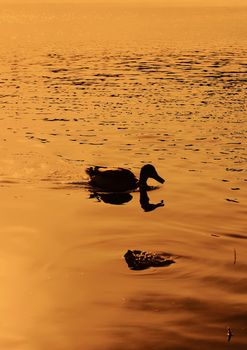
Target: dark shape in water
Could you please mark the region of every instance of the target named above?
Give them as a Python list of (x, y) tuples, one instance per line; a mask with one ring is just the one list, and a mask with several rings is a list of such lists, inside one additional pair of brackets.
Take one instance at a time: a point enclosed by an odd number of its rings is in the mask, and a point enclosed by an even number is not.
[(151, 267), (161, 267), (168, 266), (176, 262), (171, 258), (171, 256), (166, 253), (161, 252), (157, 253), (149, 252), (138, 250), (129, 250), (125, 253), (124, 257), (128, 266), (131, 270), (142, 270), (147, 269)]
[(231, 339), (233, 335), (233, 334), (230, 328), (228, 328), (227, 333), (228, 341), (229, 343)]
[(142, 208), (145, 212), (149, 212), (154, 210), (159, 207), (163, 207), (164, 205), (164, 201), (162, 200), (158, 203), (154, 204), (150, 203), (150, 200), (148, 196), (146, 188), (142, 188), (141, 186), (140, 191), (140, 203)]
[(89, 175), (90, 179), (89, 184), (93, 187), (106, 191), (113, 192), (121, 192), (133, 190), (139, 187), (142, 188), (148, 188), (147, 182), (148, 178), (152, 178), (161, 183), (164, 183), (165, 180), (159, 176), (154, 166), (150, 164), (146, 164), (141, 168), (139, 181), (135, 176), (129, 169), (119, 168), (107, 170), (100, 170), (101, 167), (97, 166), (86, 169), (86, 173)]
[(125, 192), (114, 193), (116, 192), (110, 193), (99, 193), (95, 192), (91, 194), (89, 198), (97, 198), (98, 202), (103, 201), (104, 203), (116, 205), (120, 205), (128, 202), (132, 200), (133, 196), (129, 193)]
[[(96, 198), (99, 202), (103, 201), (104, 203), (116, 205), (121, 205), (127, 203), (132, 200), (133, 196), (128, 192), (113, 192), (109, 193), (105, 192), (101, 193), (102, 192), (94, 192), (90, 194), (89, 198)], [(140, 187), (140, 203), (142, 208), (145, 212), (149, 212), (154, 210), (159, 207), (163, 207), (164, 205), (164, 201), (162, 200), (158, 203), (154, 204), (150, 203), (150, 200), (147, 193), (147, 188)]]

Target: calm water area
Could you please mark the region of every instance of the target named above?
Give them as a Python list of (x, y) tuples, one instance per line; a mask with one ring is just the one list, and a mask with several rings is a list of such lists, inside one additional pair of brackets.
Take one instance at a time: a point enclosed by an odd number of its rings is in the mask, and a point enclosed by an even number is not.
[[(247, 91), (247, 8), (177, 8), (157, 6), (71, 5), (6, 5), (0, 4), (0, 196), (0, 348), (6, 350), (202, 350), (247, 350), (247, 191), (246, 109)], [(166, 182), (148, 193), (150, 203), (164, 202), (164, 206), (146, 213), (140, 205), (140, 192), (134, 191), (129, 201), (121, 205), (115, 205), (92, 193), (87, 183), (86, 167), (94, 165), (129, 168), (138, 176), (141, 166), (151, 162)], [(130, 270), (123, 256), (129, 248), (152, 252), (163, 251), (175, 257), (175, 264), (138, 271)], [(228, 327), (234, 335), (228, 340)], [(153, 179), (149, 184), (158, 185)]]

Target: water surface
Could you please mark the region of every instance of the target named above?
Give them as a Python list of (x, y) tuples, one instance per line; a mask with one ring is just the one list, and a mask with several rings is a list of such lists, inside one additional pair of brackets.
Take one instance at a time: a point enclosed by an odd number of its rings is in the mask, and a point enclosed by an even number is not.
[[(132, 350), (147, 349), (185, 350), (202, 349), (245, 349), (247, 340), (246, 280), (246, 183), (246, 87), (247, 75), (246, 46), (246, 9), (216, 9), (132, 8), (41, 5), (6, 6), (1, 7), (0, 92), (1, 107), (0, 124), (0, 164), (1, 216), (0, 233), (1, 323), (0, 342), (3, 349), (84, 349), (88, 350), (107, 349)], [(165, 206), (145, 213), (140, 205), (139, 192), (134, 192), (132, 200), (123, 205), (111, 205), (90, 197), (84, 168), (93, 165), (130, 167), (137, 176), (142, 165), (149, 162), (155, 165), (160, 175), (166, 179), (166, 183), (148, 194), (151, 203), (159, 203), (163, 198)], [(168, 267), (130, 271), (123, 257), (128, 249), (166, 252), (176, 257), (176, 263)], [(230, 327), (234, 335), (229, 343), (226, 330)]]

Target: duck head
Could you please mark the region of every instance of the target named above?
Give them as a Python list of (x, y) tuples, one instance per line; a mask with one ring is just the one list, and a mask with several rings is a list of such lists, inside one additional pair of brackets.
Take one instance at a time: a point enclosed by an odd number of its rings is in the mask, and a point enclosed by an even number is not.
[(140, 187), (145, 187), (147, 186), (147, 182), (148, 178), (152, 178), (159, 182), (163, 184), (165, 181), (164, 179), (159, 176), (154, 166), (150, 164), (147, 164), (143, 166), (140, 172), (140, 176), (139, 181)]

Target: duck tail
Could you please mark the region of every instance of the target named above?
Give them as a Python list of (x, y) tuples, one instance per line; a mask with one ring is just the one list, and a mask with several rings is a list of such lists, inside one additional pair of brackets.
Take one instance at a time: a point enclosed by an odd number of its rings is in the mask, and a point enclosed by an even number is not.
[(101, 167), (97, 166), (92, 167), (94, 166), (86, 168), (85, 172), (91, 177), (96, 175), (97, 173), (98, 175), (99, 169)]
[(95, 167), (88, 167), (89, 168), (86, 168), (85, 172), (87, 172), (85, 173), (91, 177), (95, 175)]

